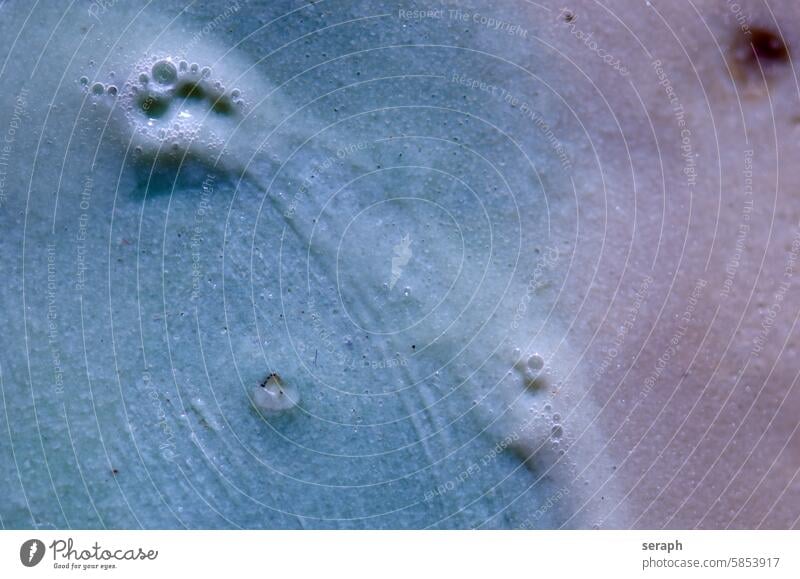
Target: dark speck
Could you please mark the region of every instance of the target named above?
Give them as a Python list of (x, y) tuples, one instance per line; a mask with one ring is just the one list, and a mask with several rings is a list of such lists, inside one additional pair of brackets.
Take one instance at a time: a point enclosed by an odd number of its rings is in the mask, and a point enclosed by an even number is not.
[(786, 45), (783, 41), (780, 35), (768, 29), (755, 27), (751, 29), (751, 33), (749, 38), (753, 53), (757, 60), (764, 62), (781, 62), (788, 61), (789, 55), (789, 51)]

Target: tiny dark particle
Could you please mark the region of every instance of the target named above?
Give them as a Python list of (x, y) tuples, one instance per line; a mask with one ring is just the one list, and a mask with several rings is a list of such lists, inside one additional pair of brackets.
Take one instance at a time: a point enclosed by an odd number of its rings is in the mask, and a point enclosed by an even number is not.
[(760, 61), (773, 62), (783, 62), (788, 60), (789, 56), (789, 51), (786, 45), (783, 41), (780, 35), (768, 29), (767, 28), (751, 28), (751, 33), (749, 38), (754, 56)]
[(282, 380), (278, 373), (272, 373), (268, 374), (260, 384), (261, 388), (266, 388), (267, 384), (271, 382), (281, 385), (282, 384)]

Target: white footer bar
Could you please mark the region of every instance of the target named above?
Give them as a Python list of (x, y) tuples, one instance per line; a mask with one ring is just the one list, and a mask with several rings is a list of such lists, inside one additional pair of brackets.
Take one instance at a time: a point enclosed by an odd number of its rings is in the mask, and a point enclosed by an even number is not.
[(585, 576), (600, 577), (800, 577), (800, 532), (787, 531), (294, 531), (0, 531), (0, 577), (130, 577), (165, 576), (169, 573), (210, 577), (249, 572), (269, 577), (382, 578), (455, 578), (516, 576), (559, 577)]

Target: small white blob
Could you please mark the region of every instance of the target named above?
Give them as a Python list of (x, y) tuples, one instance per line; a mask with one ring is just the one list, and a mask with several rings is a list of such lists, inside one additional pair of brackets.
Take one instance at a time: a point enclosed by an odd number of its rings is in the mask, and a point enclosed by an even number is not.
[(261, 409), (266, 411), (275, 413), (287, 411), (295, 407), (299, 402), (299, 393), (297, 389), (285, 384), (277, 374), (272, 373), (258, 386), (254, 387), (253, 396), (255, 404)]

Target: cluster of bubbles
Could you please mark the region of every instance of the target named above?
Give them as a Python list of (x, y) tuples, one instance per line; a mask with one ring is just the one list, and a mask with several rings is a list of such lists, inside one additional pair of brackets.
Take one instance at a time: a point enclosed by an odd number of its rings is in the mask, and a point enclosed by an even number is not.
[(545, 360), (539, 353), (533, 353), (528, 356), (524, 356), (519, 348), (515, 348), (513, 352), (514, 367), (521, 375), (527, 387), (535, 387), (540, 386), (541, 378), (545, 370)]
[(107, 94), (112, 97), (116, 97), (118, 93), (118, 87), (113, 84), (106, 84), (99, 82), (92, 83), (90, 87), (90, 79), (83, 75), (79, 80), (80, 85), (86, 90), (90, 92), (93, 96), (98, 97)]
[(102, 99), (110, 99), (109, 105), (124, 114), (126, 123), (139, 142), (135, 149), (138, 153), (148, 147), (158, 150), (182, 151), (191, 146), (205, 145), (210, 151), (221, 149), (225, 140), (210, 130), (204, 131), (200, 143), (200, 130), (206, 117), (213, 115), (235, 115), (241, 113), (245, 105), (240, 89), (235, 88), (229, 91), (218, 81), (212, 80), (212, 69), (182, 60), (175, 62), (170, 58), (154, 58), (138, 62), (129, 80), (121, 88), (114, 84), (92, 82), (85, 75), (79, 79), (79, 83), (97, 103)]

